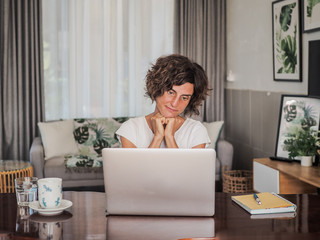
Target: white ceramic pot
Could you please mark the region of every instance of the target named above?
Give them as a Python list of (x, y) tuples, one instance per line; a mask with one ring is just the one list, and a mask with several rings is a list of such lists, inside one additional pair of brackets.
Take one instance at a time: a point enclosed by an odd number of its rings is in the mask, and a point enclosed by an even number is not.
[(308, 167), (312, 166), (313, 158), (312, 156), (302, 156), (301, 159), (301, 166), (305, 166)]

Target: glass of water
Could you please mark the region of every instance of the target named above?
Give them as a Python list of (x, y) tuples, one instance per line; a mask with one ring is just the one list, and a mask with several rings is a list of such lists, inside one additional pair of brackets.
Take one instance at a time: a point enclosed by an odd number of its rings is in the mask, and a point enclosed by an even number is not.
[(23, 177), (19, 178), (16, 178), (15, 181), (15, 187), (17, 202), (18, 206), (29, 206), (29, 203), (37, 200), (37, 195), (38, 189), (37, 184), (38, 178), (34, 177)]

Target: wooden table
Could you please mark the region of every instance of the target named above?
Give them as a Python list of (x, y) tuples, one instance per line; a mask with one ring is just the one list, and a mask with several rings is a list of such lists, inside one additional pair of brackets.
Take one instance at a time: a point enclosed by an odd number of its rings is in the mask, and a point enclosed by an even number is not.
[(63, 240), (72, 239), (102, 239), (115, 240), (122, 239), (139, 240), (143, 239), (154, 240), (171, 240), (190, 237), (206, 237), (210, 236), (220, 240), (250, 239), (279, 239), (284, 240), (289, 239), (293, 240), (298, 239), (320, 239), (320, 196), (313, 194), (282, 195), (297, 205), (296, 217), (286, 218), (270, 218), (252, 219), (250, 214), (231, 201), (231, 194), (218, 192), (216, 196), (216, 212), (214, 217), (164, 217), (130, 216), (105, 216), (105, 194), (96, 192), (64, 192), (64, 198), (73, 201), (71, 209), (56, 217), (42, 217), (31, 211), (31, 216), (21, 214), (21, 208), (17, 208), (15, 194), (0, 194), (0, 235), (5, 239), (10, 236), (10, 239), (35, 239), (44, 238), (44, 227), (52, 226), (54, 238), (61, 234)]
[(288, 194), (311, 193), (316, 193), (318, 188), (320, 188), (320, 166), (307, 167), (301, 166), (299, 162), (294, 162), (274, 161), (267, 158), (258, 158), (253, 160), (254, 187), (254, 191), (255, 190), (260, 192), (271, 191), (282, 194)]
[(13, 193), (15, 192), (14, 179), (22, 177), (33, 177), (33, 168), (30, 162), (21, 161), (13, 160), (0, 160), (0, 193)]

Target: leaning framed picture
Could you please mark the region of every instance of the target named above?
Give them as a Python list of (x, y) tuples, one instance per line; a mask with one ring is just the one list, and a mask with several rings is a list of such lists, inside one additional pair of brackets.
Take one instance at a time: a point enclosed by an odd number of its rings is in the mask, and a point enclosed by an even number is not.
[(303, 24), (304, 32), (309, 32), (316, 31), (320, 30), (320, 0), (303, 0)]
[(301, 81), (302, 72), (301, 61), (301, 38), (300, 15), (300, 0), (282, 0), (278, 1), (272, 2), (272, 8), (273, 54), (273, 65), (274, 81)]
[(315, 97), (311, 97), (299, 95), (282, 95), (281, 102), (279, 117), (278, 133), (277, 137), (276, 148), (276, 157), (289, 158), (289, 153), (286, 149), (285, 140), (295, 135), (299, 131), (308, 129), (317, 131), (319, 130), (320, 112), (320, 98)]

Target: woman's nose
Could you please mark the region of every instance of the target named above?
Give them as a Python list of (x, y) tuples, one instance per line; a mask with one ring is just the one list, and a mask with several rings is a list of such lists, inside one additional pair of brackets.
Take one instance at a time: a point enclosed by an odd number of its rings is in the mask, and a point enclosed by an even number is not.
[(174, 106), (174, 107), (178, 105), (179, 103), (179, 97), (174, 97), (171, 102), (172, 106)]

